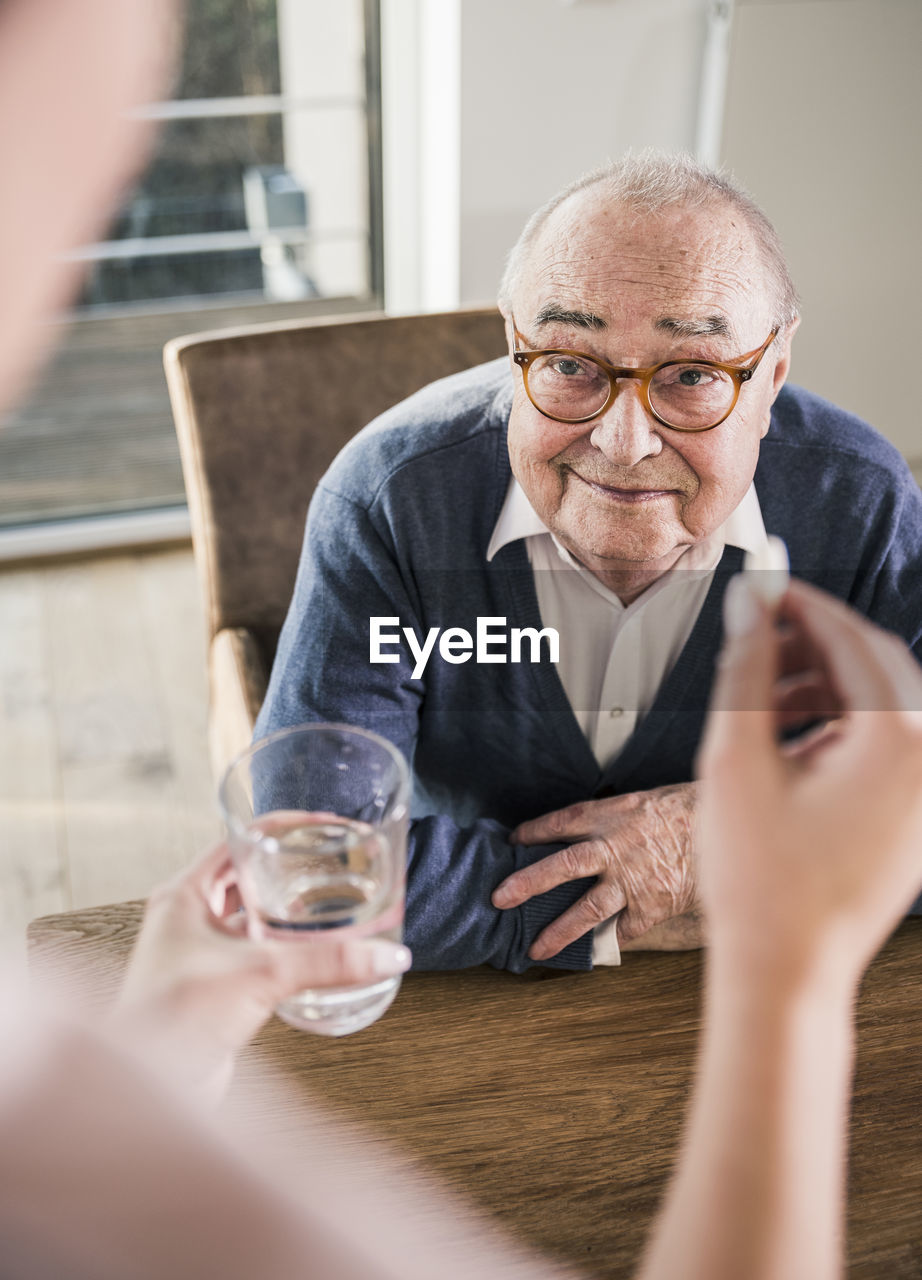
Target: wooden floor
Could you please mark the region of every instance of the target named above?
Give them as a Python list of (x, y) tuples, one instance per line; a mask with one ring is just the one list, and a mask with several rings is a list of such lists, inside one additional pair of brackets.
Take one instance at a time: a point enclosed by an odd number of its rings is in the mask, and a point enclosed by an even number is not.
[(25, 924), (36, 915), (143, 896), (220, 832), (206, 748), (206, 691), (203, 626), (191, 550), (179, 549), (0, 572), (0, 938), (11, 940), (18, 956)]

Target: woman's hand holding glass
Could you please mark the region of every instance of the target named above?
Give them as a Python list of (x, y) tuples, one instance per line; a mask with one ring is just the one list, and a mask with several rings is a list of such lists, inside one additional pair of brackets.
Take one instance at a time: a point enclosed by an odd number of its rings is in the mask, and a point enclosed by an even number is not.
[(192, 1083), (218, 1091), (229, 1081), (235, 1053), (253, 1037), (279, 1003), (303, 989), (364, 984), (401, 974), (409, 968), (410, 954), (406, 947), (384, 940), (341, 936), (334, 929), (320, 939), (254, 938), (248, 936), (234, 869), (226, 845), (219, 845), (178, 877), (155, 890), (149, 900), (141, 932), (130, 962), (116, 1015), (119, 1021), (137, 1027), (151, 1044), (166, 1047), (172, 1066)]

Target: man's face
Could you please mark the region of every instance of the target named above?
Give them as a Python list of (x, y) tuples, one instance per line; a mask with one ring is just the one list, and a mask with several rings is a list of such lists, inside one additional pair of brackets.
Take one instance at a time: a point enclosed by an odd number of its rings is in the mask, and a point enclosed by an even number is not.
[[(569, 348), (623, 367), (646, 367), (677, 358), (732, 363), (763, 344), (773, 326), (772, 301), (766, 274), (751, 234), (735, 211), (727, 209), (669, 210), (654, 217), (605, 203), (592, 189), (569, 200), (552, 214), (533, 246), (506, 322), (511, 341), (511, 314), (529, 349)], [(644, 409), (635, 380), (620, 380), (615, 401), (602, 416), (582, 425), (549, 420), (530, 403), (518, 368), (508, 436), (512, 471), (546, 526), (593, 573), (666, 571), (687, 548), (707, 538), (727, 519), (750, 486), (773, 401), (787, 374), (792, 329), (777, 336), (750, 382), (744, 383), (734, 411), (716, 429), (689, 434), (662, 426)]]

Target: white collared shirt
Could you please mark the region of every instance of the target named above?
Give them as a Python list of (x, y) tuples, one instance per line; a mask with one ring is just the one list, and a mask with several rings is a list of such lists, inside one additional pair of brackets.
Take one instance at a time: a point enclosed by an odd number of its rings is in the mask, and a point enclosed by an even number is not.
[[(524, 538), (533, 572), (542, 626), (557, 629), (560, 641), (557, 671), (575, 716), (602, 769), (615, 759), (652, 705), (663, 682), (675, 664), (697, 620), (725, 546), (730, 545), (754, 552), (763, 546), (767, 537), (755, 488), (751, 486), (723, 526), (702, 543), (688, 549), (676, 564), (627, 607), (561, 545), (541, 520), (513, 476), (487, 550), (489, 562), (505, 544)], [(595, 930), (593, 964), (620, 964), (615, 918)]]
[(614, 760), (652, 705), (662, 683), (674, 665), (693, 628), (726, 544), (754, 552), (764, 545), (767, 536), (753, 485), (727, 520), (710, 538), (688, 549), (675, 565), (627, 607), (551, 535), (513, 476), (487, 550), (489, 562), (505, 544), (524, 538), (534, 575), (542, 626), (556, 629), (560, 638), (560, 660), (556, 669), (575, 715), (602, 769)]

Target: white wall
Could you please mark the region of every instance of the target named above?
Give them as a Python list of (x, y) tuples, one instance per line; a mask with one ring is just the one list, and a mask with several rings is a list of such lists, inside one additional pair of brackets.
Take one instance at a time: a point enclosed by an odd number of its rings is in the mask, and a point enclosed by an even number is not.
[(397, 312), (493, 301), (505, 256), (531, 212), (566, 182), (629, 147), (693, 148), (696, 134), (700, 75), (709, 0), (438, 0), (382, 0), (382, 70), (387, 310)]
[(452, 309), (459, 304), (459, 285), (461, 53), (460, 18), (462, 0), (381, 0), (382, 179), (383, 183), (385, 307), (391, 314)]
[[(402, 258), (391, 258), (387, 308), (412, 310), (492, 301), (506, 254), (529, 213), (565, 182), (628, 147), (695, 148), (708, 15), (721, 6), (710, 0), (382, 0), (382, 27), (396, 29), (395, 15), (420, 35), (415, 54), (406, 40), (389, 78), (405, 99), (404, 115), (387, 115), (388, 65), (385, 58), (385, 184), (391, 183), (387, 239), (402, 238)], [(803, 323), (795, 343), (793, 378), (874, 422), (922, 470), (922, 426), (915, 401), (916, 317), (920, 289), (919, 214), (922, 203), (918, 123), (922, 117), (922, 0), (728, 0), (721, 7), (733, 10), (721, 160), (729, 164), (780, 229), (803, 301)], [(427, 48), (428, 81), (414, 64), (439, 21), (456, 32), (456, 41), (435, 39)], [(408, 165), (398, 182), (387, 139)], [(399, 282), (409, 283), (393, 307)]]
[(367, 138), (364, 107), (365, 84), (362, 0), (278, 0), (280, 64), (282, 93), (294, 102), (307, 99), (316, 104), (309, 110), (292, 110), (283, 116), (285, 163), (307, 190), (309, 224), (315, 239), (303, 254), (303, 266), (323, 295), (363, 295), (368, 289), (368, 239)]
[(783, 238), (802, 300), (803, 323), (794, 343), (792, 379), (866, 418), (894, 441), (917, 467), (922, 468), (922, 416), (917, 389), (920, 348), (922, 158), (918, 126), (922, 120), (922, 1), (908, 0), (736, 0), (722, 156), (768, 212)]
[(567, 182), (633, 145), (691, 149), (695, 140), (701, 59), (706, 25), (706, 0), (586, 0), (569, 5), (563, 0), (461, 0), (461, 144), (460, 301), (470, 304), (494, 299), (505, 256), (531, 212)]

